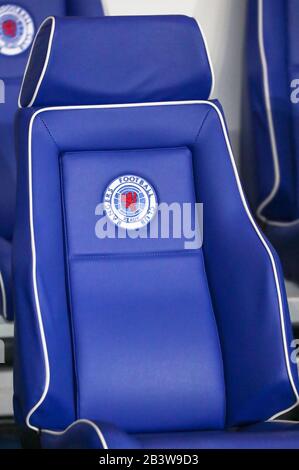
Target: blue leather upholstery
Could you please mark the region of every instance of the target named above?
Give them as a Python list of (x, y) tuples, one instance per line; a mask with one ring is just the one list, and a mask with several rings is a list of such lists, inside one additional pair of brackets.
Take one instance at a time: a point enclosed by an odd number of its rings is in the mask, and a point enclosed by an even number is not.
[[(1, 142), (0, 151), (0, 243), (7, 241), (11, 244), (15, 213), (16, 169), (14, 134), (14, 116), (17, 109), (18, 96), (21, 84), (21, 80), (24, 72), (30, 49), (29, 47), (20, 54), (9, 56), (0, 51), (0, 76), (5, 85), (5, 103), (0, 102), (0, 138)], [(101, 16), (103, 12), (100, 0), (54, 0), (41, 2), (40, 0), (21, 0), (16, 2), (0, 1), (0, 13), (1, 7), (10, 5), (22, 8), (25, 12), (29, 14), (33, 23), (35, 33), (44, 19), (50, 15), (70, 15)], [(7, 310), (7, 316), (9, 320), (13, 319), (12, 301), (10, 284), (5, 282), (5, 288), (8, 301)], [(8, 275), (6, 272), (10, 264), (6, 258), (3, 258), (0, 250), (0, 272), (5, 279)], [(2, 21), (0, 17), (0, 29), (2, 35)], [(0, 315), (4, 313), (0, 309)]]
[(44, 448), (53, 449), (127, 449), (196, 449), (201, 450), (212, 449), (299, 449), (299, 423), (264, 423), (244, 428), (237, 428), (226, 431), (215, 431), (172, 433), (128, 435), (111, 426), (101, 423), (79, 423), (74, 424), (70, 429), (63, 433), (51, 434), (44, 432), (41, 436), (41, 441)]
[[(126, 19), (128, 24), (124, 25), (122, 17), (105, 17), (100, 29), (96, 29), (97, 19), (71, 19), (67, 22), (57, 19), (49, 22), (38, 39), (33, 50), (32, 65), (27, 72), (21, 96), (22, 107), (30, 104), (35, 106), (125, 103), (145, 101), (180, 100), (199, 99), (203, 96), (209, 97), (212, 85), (212, 77), (208, 58), (204, 43), (197, 40), (197, 27), (195, 22), (190, 25), (187, 36), (184, 22), (189, 22), (187, 18), (177, 22), (175, 17), (171, 20), (166, 16), (157, 17), (154, 26), (151, 17), (144, 17), (142, 25), (138, 26), (134, 17)], [(37, 71), (47, 63), (47, 69), (42, 82), (38, 84), (41, 73)], [(76, 67), (81, 73), (75, 73), (74, 67), (74, 48), (77, 52)], [(49, 49), (52, 59), (47, 62), (47, 53)], [(175, 55), (169, 54), (169, 50), (175, 50)], [(119, 70), (117, 74), (110, 73), (115, 69)], [(54, 36), (53, 43), (50, 36), (51, 31)], [(85, 40), (82, 41), (83, 30)], [(61, 48), (62, 41), (65, 46)], [(74, 73), (70, 74), (71, 69)]]
[(242, 166), (242, 171), (245, 188), (253, 208), (266, 233), (281, 257), (286, 277), (299, 283), (299, 220), (298, 177), (299, 173), (298, 102), (294, 102), (294, 97), (298, 96), (298, 74), (299, 60), (297, 47), (298, 39), (299, 3), (295, 0), (250, 0), (248, 13), (247, 56), (249, 95), (249, 114), (246, 126), (246, 133)]
[[(230, 432), (231, 428), (266, 421), (298, 404), (298, 371), (290, 359), (292, 332), (279, 261), (274, 251), (260, 233), (249, 211), (238, 177), (222, 112), (218, 103), (208, 100), (211, 82), (210, 66), (207, 60), (189, 65), (190, 69), (180, 75), (181, 60), (160, 81), (146, 82), (138, 91), (141, 103), (75, 106), (88, 88), (95, 97), (96, 73), (99, 77), (99, 95), (103, 89), (101, 78), (104, 62), (95, 55), (95, 70), (90, 80), (83, 67), (81, 86), (79, 79), (67, 95), (65, 91), (69, 79), (61, 83), (61, 96), (53, 72), (61, 60), (63, 49), (55, 55), (43, 78), (52, 107), (33, 107), (20, 109), (17, 120), (18, 170), (17, 220), (14, 241), (14, 264), (16, 315), (15, 413), (17, 421), (41, 432), (44, 447), (102, 447), (98, 429), (107, 439), (107, 447), (228, 447), (268, 445), (293, 447), (298, 428), (292, 429), (293, 440), (270, 438), (276, 427), (275, 423), (262, 434)], [(109, 183), (120, 174), (139, 174), (154, 186), (159, 202), (180, 204), (200, 202), (204, 204), (204, 248), (186, 248), (186, 238), (135, 238), (98, 239), (94, 233), (98, 218), (96, 210)], [(142, 44), (146, 51), (142, 64), (145, 70), (162, 70), (165, 54), (160, 54), (161, 45), (167, 45), (169, 55), (181, 57), (183, 46), (189, 51), (191, 40), (199, 42), (198, 51), (205, 46), (193, 19), (177, 17), (146, 17), (87, 20), (56, 19), (60, 32), (53, 40), (53, 50), (57, 50), (65, 31), (76, 39), (79, 24), (82, 32), (92, 30), (97, 38), (110, 25), (117, 43), (127, 34), (144, 29), (147, 42)], [(113, 54), (113, 43), (104, 54), (109, 65), (111, 80), (105, 84), (105, 96), (114, 94), (116, 77), (135, 73), (126, 66), (119, 72), (119, 56)], [(161, 97), (167, 81), (173, 85), (173, 76), (181, 76), (183, 86), (165, 94), (176, 102), (144, 102), (155, 92)], [(180, 99), (187, 89), (186, 76), (193, 77), (195, 101), (187, 102)], [(45, 57), (33, 51), (30, 68), (39, 68)], [(147, 34), (163, 22), (159, 45)], [(78, 60), (69, 60), (68, 76), (73, 76), (77, 70)], [(48, 20), (40, 34), (49, 42)], [(68, 101), (66, 107), (52, 106), (61, 100)], [(23, 90), (29, 87), (30, 74), (26, 75)], [(175, 42), (179, 30), (182, 41)], [(127, 53), (130, 62), (132, 55), (131, 48)], [(38, 39), (37, 47), (45, 50)], [(56, 93), (49, 92), (52, 83)]]

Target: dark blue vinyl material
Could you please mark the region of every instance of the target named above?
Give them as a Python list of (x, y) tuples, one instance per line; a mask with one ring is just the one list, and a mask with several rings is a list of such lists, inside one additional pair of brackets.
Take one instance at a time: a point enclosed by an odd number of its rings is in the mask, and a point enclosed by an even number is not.
[(66, 16), (73, 16), (96, 17), (103, 16), (104, 12), (101, 0), (66, 0)]
[[(70, 271), (72, 295), (72, 310), (77, 369), (78, 405), (78, 416), (99, 420), (110, 421), (121, 428), (130, 432), (156, 432), (223, 428), (225, 416), (225, 400), (222, 361), (218, 336), (204, 269), (202, 253), (158, 253), (135, 257), (131, 255), (120, 259), (112, 257), (97, 260), (96, 255), (91, 259), (76, 259), (71, 264)], [(82, 283), (89, 276), (92, 282)], [(119, 295), (112, 295), (116, 289)], [(100, 364), (93, 359), (100, 358)], [(87, 297), (90, 303), (86, 308)], [(104, 328), (105, 334), (100, 333)]]
[[(30, 47), (18, 55), (8, 56), (0, 52), (0, 79), (4, 81), (5, 89), (5, 103), (0, 102), (0, 138), (1, 142), (0, 151), (0, 236), (11, 243), (12, 237), (15, 214), (16, 166), (14, 132), (14, 120), (22, 78), (28, 58)], [(0, 1), (0, 6), (11, 4), (17, 7), (24, 9), (33, 19), (35, 33), (44, 19), (50, 15), (58, 15), (62, 16), (69, 15), (101, 16), (103, 12), (100, 0), (53, 0), (49, 1), (31, 0), (17, 0), (16, 2)], [(13, 320), (13, 313), (11, 307), (12, 302), (10, 285), (6, 285), (7, 296), (9, 305), (7, 311), (8, 319)], [(0, 257), (0, 271), (2, 261)]]
[[(296, 427), (287, 432), (273, 424), (264, 430), (230, 432), (229, 428), (262, 422), (296, 405), (298, 398), (298, 374), (296, 365), (291, 362), (291, 326), (279, 261), (274, 251), (258, 230), (248, 209), (236, 171), (222, 112), (214, 101), (199, 101), (191, 103), (184, 102), (23, 109), (18, 112), (17, 126), (19, 163), (18, 172), (17, 221), (14, 242), (14, 265), (16, 314), (15, 415), (19, 424), (25, 423), (37, 430), (66, 431), (62, 434), (41, 433), (44, 447), (101, 448), (95, 427), (75, 421), (87, 419), (101, 427), (109, 448), (136, 447), (209, 447), (293, 446), (298, 433)], [(159, 202), (200, 202), (204, 204), (203, 248), (186, 249), (185, 239), (98, 239), (94, 230), (98, 220), (96, 210), (110, 181), (125, 173), (138, 173), (155, 187)], [(194, 35), (194, 21), (174, 17), (171, 21), (180, 23), (186, 34)], [(149, 26), (150, 18), (134, 18), (136, 24)], [(98, 31), (107, 20), (98, 20), (89, 24)], [(133, 19), (123, 18), (121, 27), (130, 29)]]
[(267, 235), (280, 255), (287, 278), (299, 283), (299, 216), (298, 180), (299, 174), (298, 109), (298, 80), (299, 62), (297, 46), (298, 40), (299, 3), (295, 0), (250, 0), (248, 12), (247, 43), (247, 68), (249, 91), (249, 118), (246, 125), (246, 142), (241, 163), (244, 185), (252, 207), (263, 226)]
[(298, 423), (279, 422), (265, 423), (248, 427), (223, 431), (188, 432), (182, 433), (166, 433), (129, 435), (112, 426), (105, 423), (93, 423), (101, 433), (105, 440), (103, 443), (96, 431), (90, 424), (80, 422), (73, 425), (73, 427), (62, 435), (53, 435), (46, 433), (41, 433), (41, 440), (43, 448), (52, 449), (105, 449), (105, 444), (110, 449), (195, 449), (199, 450), (212, 449), (264, 449), (268, 450), (283, 449), (299, 449), (299, 430)]
[(8, 241), (3, 238), (0, 238), (0, 292), (0, 312), (3, 314), (4, 318), (9, 319), (8, 312), (13, 312), (12, 298), (10, 294), (12, 281), (11, 276), (11, 245)]

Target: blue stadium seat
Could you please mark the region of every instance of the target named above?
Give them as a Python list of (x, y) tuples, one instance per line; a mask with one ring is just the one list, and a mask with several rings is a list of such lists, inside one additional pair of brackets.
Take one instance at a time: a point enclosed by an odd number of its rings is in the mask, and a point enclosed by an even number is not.
[(241, 160), (243, 181), (251, 206), (266, 234), (280, 255), (286, 277), (299, 284), (299, 187), (298, 183), (299, 173), (299, 141), (298, 137), (299, 99), (299, 58), (297, 45), (299, 37), (298, 25), (299, 19), (299, 2), (295, 0), (249, 0), (247, 39), (248, 104), (249, 110), (245, 126), (243, 155)]
[[(38, 35), (24, 79), (17, 121), (18, 165), (17, 220), (13, 248), (16, 313), (15, 416), (19, 425), (39, 434), (43, 448), (211, 448), (299, 448), (299, 429), (296, 423), (276, 421), (298, 405), (298, 370), (292, 354), (292, 333), (282, 274), (277, 256), (257, 226), (248, 208), (236, 169), (222, 111), (217, 102), (209, 100), (213, 81), (209, 59), (203, 39), (195, 20), (181, 16), (111, 17), (96, 19), (48, 19)], [(150, 229), (161, 223), (161, 203), (183, 207), (203, 202), (203, 225), (196, 226), (204, 245), (189, 246), (186, 234), (150, 237)], [(106, 229), (106, 236), (97, 228), (100, 221)], [(135, 238), (137, 226), (144, 235)]]
[(0, 77), (4, 84), (4, 90), (1, 86), (0, 107), (0, 240), (0, 313), (9, 320), (13, 320), (13, 311), (11, 293), (11, 262), (10, 255), (15, 213), (16, 167), (14, 133), (14, 118), (17, 107), (18, 96), (28, 56), (36, 31), (44, 19), (50, 15), (68, 15), (101, 16), (103, 12), (100, 0), (52, 0), (48, 1), (32, 0), (22, 0), (19, 6), (18, 2), (10, 3), (6, 1), (0, 1)]

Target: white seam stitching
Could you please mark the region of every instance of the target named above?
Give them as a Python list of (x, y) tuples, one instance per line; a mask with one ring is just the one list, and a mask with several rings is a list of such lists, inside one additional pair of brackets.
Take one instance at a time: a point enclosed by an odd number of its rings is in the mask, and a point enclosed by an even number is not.
[(32, 250), (32, 272), (36, 309), (42, 342), (44, 357), (46, 376), (44, 390), (40, 399), (29, 412), (26, 419), (27, 426), (36, 431), (39, 429), (30, 425), (30, 418), (43, 402), (48, 392), (50, 381), (50, 368), (42, 317), (40, 308), (36, 277), (36, 258), (33, 215), (32, 186), (32, 131), (34, 120), (40, 113), (54, 111), (61, 111), (89, 109), (106, 109), (138, 107), (163, 106), (204, 104), (213, 107), (216, 111), (219, 117), (226, 143), (240, 196), (246, 213), (253, 227), (267, 252), (271, 262), (277, 292), (283, 343), (285, 355), (286, 364), (289, 380), (296, 398), (296, 402), (292, 407), (282, 411), (270, 418), (272, 420), (298, 405), (299, 401), (299, 397), (297, 389), (295, 385), (289, 359), (284, 318), (284, 312), (278, 274), (275, 261), (271, 251), (267, 243), (255, 222), (251, 214), (246, 201), (240, 181), (223, 117), (219, 109), (214, 103), (204, 100), (197, 101), (175, 102), (145, 103), (110, 105), (94, 105), (50, 107), (41, 109), (35, 112), (31, 118), (29, 129), (28, 151), (29, 163), (29, 195), (30, 217), (31, 244)]

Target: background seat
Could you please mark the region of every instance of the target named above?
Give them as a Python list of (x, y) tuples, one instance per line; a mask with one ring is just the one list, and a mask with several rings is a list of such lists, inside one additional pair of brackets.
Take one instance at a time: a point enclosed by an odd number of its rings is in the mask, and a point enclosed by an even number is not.
[[(0, 294), (0, 313), (9, 320), (13, 320), (13, 313), (11, 291), (11, 261), (9, 260), (10, 246), (12, 239), (15, 215), (16, 181), (16, 164), (14, 130), (14, 118), (17, 107), (19, 91), (29, 53), (35, 34), (43, 20), (50, 15), (64, 16), (69, 15), (101, 16), (103, 13), (100, 0), (52, 0), (48, 2), (37, 0), (22, 0), (21, 5), (14, 3), (0, 2), (0, 29), (3, 39), (4, 46), (0, 48), (0, 76), (4, 83), (5, 90), (4, 103), (0, 102), (1, 111), (0, 116), (0, 137), (1, 141), (0, 154), (0, 272), (3, 279), (2, 300)], [(12, 31), (12, 37), (8, 31), (5, 36), (5, 26), (9, 21), (15, 26), (19, 18), (27, 35), (27, 39), (23, 40), (21, 30)], [(5, 302), (6, 308), (2, 308)]]
[(298, 75), (299, 59), (297, 50), (298, 36), (299, 4), (292, 0), (249, 0), (247, 38), (247, 70), (249, 90), (248, 103), (248, 114), (245, 127), (243, 152), (241, 161), (242, 175), (247, 195), (259, 222), (280, 256), (286, 277), (294, 282), (299, 283), (299, 252), (298, 247), (299, 237), (298, 160)]

